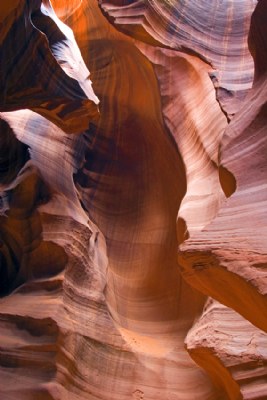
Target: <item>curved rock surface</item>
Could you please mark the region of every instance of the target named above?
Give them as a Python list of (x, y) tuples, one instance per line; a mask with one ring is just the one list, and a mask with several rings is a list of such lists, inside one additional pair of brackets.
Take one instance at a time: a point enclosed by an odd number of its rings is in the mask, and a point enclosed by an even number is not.
[(267, 373), (267, 335), (234, 311), (213, 300), (209, 299), (200, 318), (189, 332), (186, 339), (186, 345), (190, 355), (197, 363), (208, 371), (216, 386), (221, 388), (224, 393), (224, 398), (231, 399), (263, 399), (267, 397), (267, 387), (266, 383)]
[[(267, 254), (266, 207), (267, 202), (266, 191), (266, 99), (266, 69), (260, 74), (256, 74), (253, 87), (240, 111), (233, 119), (226, 130), (222, 140), (220, 151), (220, 162), (223, 167), (232, 173), (236, 180), (237, 188), (234, 194), (223, 204), (216, 217), (200, 234), (193, 237), (181, 246), (179, 261), (183, 268), (183, 274), (194, 286), (201, 287), (202, 291), (236, 310), (261, 329), (267, 331), (267, 322), (265, 310), (267, 306), (266, 287), (267, 272), (266, 267)], [(262, 70), (257, 64), (259, 47), (257, 31), (266, 29), (259, 11), (266, 8), (266, 1), (260, 2), (252, 19), (250, 38), (251, 42), (250, 46), (255, 49), (255, 71)]]
[[(265, 29), (266, 0), (191, 2), (147, 0), (23, 1), (0, 5), (1, 31), (1, 72), (2, 98), (0, 105), (0, 395), (2, 400), (163, 400), (264, 400), (267, 395), (266, 370), (266, 248), (266, 74)], [(255, 74), (252, 90), (253, 66), (248, 47), (255, 60)], [(257, 3), (252, 19), (248, 45), (247, 38), (251, 15)]]
[(180, 243), (207, 225), (216, 215), (221, 203), (225, 196), (219, 177), (219, 148), (224, 131), (227, 125), (227, 121), (216, 100), (213, 85), (209, 78), (210, 66), (198, 58), (179, 52), (156, 48), (138, 43), (138, 47), (151, 61), (158, 80), (161, 97), (162, 112), (165, 123), (171, 135), (174, 139), (181, 154), (185, 166), (187, 189), (179, 210), (179, 216), (177, 225), (178, 239)]
[(223, 1), (218, 0), (210, 2), (203, 0), (199, 1), (175, 0), (135, 0), (131, 1), (103, 0), (100, 4), (104, 12), (110, 16), (116, 25), (128, 34), (140, 40), (153, 44), (197, 54), (201, 58), (211, 64), (215, 70), (211, 75), (212, 79), (217, 90), (217, 96), (226, 113), (231, 117), (240, 107), (253, 79), (253, 63), (248, 48), (246, 39), (248, 34), (251, 14), (257, 3), (255, 0), (237, 1)]
[[(60, 22), (54, 14), (49, 1), (23, 1), (11, 0), (8, 6), (2, 2), (0, 7), (1, 25), (0, 37), (1, 65), (1, 88), (0, 111), (13, 111), (18, 109), (29, 108), (41, 114), (63, 128), (70, 133), (81, 132), (87, 128), (90, 121), (95, 122), (98, 117), (98, 111), (95, 104), (97, 100), (90, 88), (90, 82), (88, 78), (89, 72), (84, 64), (70, 28)], [(78, 69), (80, 78), (78, 82), (73, 79), (73, 75), (69, 71)], [(59, 64), (68, 64), (68, 70), (66, 74)], [(55, 58), (52, 53), (56, 51), (53, 47), (57, 49)]]

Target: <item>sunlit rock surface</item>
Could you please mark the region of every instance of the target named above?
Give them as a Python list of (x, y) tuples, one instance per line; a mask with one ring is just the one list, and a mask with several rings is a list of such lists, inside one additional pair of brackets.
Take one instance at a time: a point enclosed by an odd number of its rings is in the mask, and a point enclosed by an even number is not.
[(220, 387), (223, 393), (223, 398), (232, 399), (264, 399), (267, 395), (266, 379), (267, 373), (267, 357), (266, 346), (267, 334), (257, 328), (233, 310), (224, 306), (216, 301), (210, 299), (205, 307), (201, 318), (196, 322), (191, 330), (187, 335), (186, 342), (187, 349), (194, 360), (200, 365), (208, 371), (215, 384)]
[(204, 0), (128, 0), (100, 0), (101, 7), (114, 22), (116, 26), (137, 39), (160, 46), (176, 49), (195, 54), (212, 65), (214, 70), (211, 76), (217, 91), (217, 95), (222, 107), (230, 117), (238, 110), (248, 89), (250, 88), (253, 74), (253, 63), (247, 47), (247, 36), (249, 28), (251, 14), (257, 3), (257, 0), (236, 1), (228, 0), (224, 1), (216, 0), (208, 2)]
[(263, 23), (260, 11), (266, 11), (266, 2), (259, 2), (259, 8), (255, 12), (252, 19), (250, 38), (250, 45), (253, 50), (256, 72), (253, 87), (247, 97), (242, 108), (235, 116), (225, 131), (221, 144), (220, 153), (220, 164), (234, 175), (237, 187), (235, 192), (222, 205), (215, 219), (200, 233), (194, 236), (183, 245), (179, 257), (186, 279), (206, 293), (227, 305), (233, 308), (261, 329), (267, 330), (266, 308), (267, 304), (267, 272), (266, 268), (267, 252), (266, 207), (267, 203), (266, 190), (266, 152), (267, 148), (266, 135), (267, 122), (266, 69), (258, 65), (259, 39), (258, 31), (263, 32), (267, 30)]
[(4, 400), (194, 400), (263, 400), (267, 398), (267, 338), (266, 267), (267, 263), (266, 200), (266, 68), (267, 64), (266, 35), (267, 2), (250, 0), (229, 2), (136, 0), (14, 1), (0, 5), (1, 30), (0, 183), (0, 398)]
[[(88, 93), (90, 85), (88, 78), (89, 72), (84, 64), (70, 29), (53, 17), (53, 12), (49, 1), (25, 1), (11, 0), (8, 5), (1, 1), (0, 9), (1, 27), (0, 33), (1, 69), (1, 94), (0, 103), (1, 111), (12, 111), (18, 109), (29, 108), (41, 114), (63, 128), (70, 133), (80, 132), (88, 127), (88, 120), (98, 120), (98, 110), (94, 103), (97, 99)], [(68, 63), (68, 71), (64, 72), (59, 66), (63, 63)], [(78, 69), (79, 78), (77, 83), (75, 73)], [(56, 59), (52, 56), (56, 51)], [(74, 74), (69, 72), (74, 70)]]

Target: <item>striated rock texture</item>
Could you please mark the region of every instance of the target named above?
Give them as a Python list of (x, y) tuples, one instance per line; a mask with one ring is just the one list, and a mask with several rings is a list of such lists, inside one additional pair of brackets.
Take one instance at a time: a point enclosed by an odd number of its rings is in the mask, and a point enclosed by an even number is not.
[(250, 46), (254, 55), (256, 73), (253, 87), (242, 108), (233, 119), (224, 133), (220, 149), (220, 162), (222, 166), (233, 174), (236, 180), (237, 188), (233, 194), (221, 207), (216, 217), (199, 235), (195, 235), (182, 246), (179, 259), (184, 271), (184, 275), (194, 286), (201, 287), (203, 291), (236, 310), (261, 329), (267, 331), (266, 308), (267, 304), (266, 289), (267, 269), (266, 271), (267, 250), (266, 211), (265, 213), (267, 199), (266, 194), (266, 106), (266, 81), (265, 70), (258, 66), (259, 36), (258, 32), (264, 30), (262, 23), (261, 12), (266, 9), (266, 2), (260, 2), (252, 18), (250, 37)]
[[(1, 95), (0, 104), (1, 111), (12, 111), (18, 109), (29, 108), (41, 114), (60, 126), (70, 133), (80, 132), (88, 127), (88, 120), (96, 121), (98, 114), (97, 106), (92, 102), (97, 100), (93, 95), (88, 78), (89, 72), (82, 59), (71, 30), (65, 25), (60, 22), (54, 13), (49, 1), (24, 1), (12, 0), (6, 5), (1, 1), (0, 12), (1, 23), (0, 40)], [(67, 72), (58, 65), (68, 63)], [(80, 79), (76, 80), (78, 74)]]
[(231, 117), (239, 108), (247, 91), (250, 87), (253, 74), (253, 63), (247, 47), (247, 38), (250, 22), (250, 16), (257, 3), (257, 0), (237, 1), (218, 1), (194, 0), (190, 1), (186, 0), (101, 0), (101, 7), (119, 28), (138, 39), (158, 46), (182, 50), (187, 53), (197, 55), (213, 66), (215, 70), (210, 74), (217, 90), (217, 96), (226, 113)]
[(219, 1), (134, 0), (12, 1), (0, 5), (1, 82), (0, 125), (0, 398), (4, 400), (194, 400), (263, 400), (267, 398), (266, 273), (267, 258), (266, 205), (266, 68), (267, 64), (266, 37), (267, 0)]
[(267, 353), (266, 351), (267, 335), (234, 311), (213, 300), (209, 299), (205, 307), (201, 317), (187, 335), (186, 342), (187, 349), (194, 360), (209, 372), (217, 387), (220, 387), (224, 394), (223, 397), (229, 399), (265, 399), (267, 394), (266, 382), (267, 372)]

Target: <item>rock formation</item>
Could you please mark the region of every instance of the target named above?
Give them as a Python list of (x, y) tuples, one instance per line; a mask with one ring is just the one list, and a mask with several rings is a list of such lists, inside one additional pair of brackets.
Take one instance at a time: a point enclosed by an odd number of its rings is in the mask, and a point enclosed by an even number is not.
[[(265, 156), (266, 150), (265, 130), (266, 126), (266, 84), (264, 64), (258, 64), (260, 57), (257, 53), (260, 51), (258, 41), (264, 31), (262, 23), (262, 12), (266, 11), (266, 2), (260, 2), (252, 17), (250, 33), (250, 46), (255, 62), (255, 74), (253, 86), (245, 101), (243, 106), (235, 116), (225, 131), (220, 148), (220, 164), (234, 175), (237, 187), (232, 196), (223, 203), (216, 217), (200, 234), (193, 237), (181, 246), (180, 261), (186, 276), (189, 271), (191, 284), (197, 275), (198, 288), (203, 278), (204, 292), (209, 292), (208, 287), (211, 283), (213, 297), (235, 309), (261, 329), (267, 331), (267, 324), (265, 320), (266, 294), (266, 217), (265, 212), (266, 198), (265, 194), (266, 176)], [(220, 284), (221, 279), (227, 282), (226, 287)], [(261, 237), (255, 236), (255, 227), (256, 227)], [(204, 277), (209, 275), (207, 287)], [(231, 285), (235, 286), (235, 291), (229, 289)], [(227, 225), (221, 221), (227, 219)], [(212, 278), (213, 273), (216, 280), (214, 282)], [(255, 171), (257, 171), (257, 179), (255, 179)], [(222, 233), (221, 225), (225, 225)], [(219, 282), (218, 289), (215, 282)], [(246, 166), (245, 172), (242, 165)], [(212, 238), (210, 243), (208, 237)], [(230, 278), (228, 283), (228, 273)]]
[(0, 5), (1, 31), (0, 178), (0, 398), (4, 400), (142, 400), (267, 400), (267, 316), (266, 147), (266, 69), (267, 63), (266, 34), (267, 0), (224, 1), (133, 0), (13, 1)]
[[(97, 119), (98, 113), (97, 108), (93, 102), (94, 97), (90, 98), (91, 93), (90, 82), (88, 78), (89, 73), (80, 55), (79, 49), (75, 42), (71, 29), (60, 22), (54, 13), (49, 1), (21, 1), (11, 0), (8, 5), (1, 4), (0, 12), (1, 18), (1, 101), (1, 111), (10, 111), (27, 108), (39, 113), (61, 127), (69, 133), (74, 133), (87, 128), (89, 118), (93, 120)], [(69, 64), (66, 72), (64, 67), (60, 68), (60, 64)], [(79, 75), (78, 82), (75, 73)]]

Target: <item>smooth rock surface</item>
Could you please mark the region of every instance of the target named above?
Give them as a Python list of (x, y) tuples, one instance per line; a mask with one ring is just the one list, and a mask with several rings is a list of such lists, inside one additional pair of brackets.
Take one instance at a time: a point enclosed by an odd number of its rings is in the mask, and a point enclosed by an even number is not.
[(266, 0), (225, 1), (127, 0), (12, 1), (0, 4), (1, 85), (0, 116), (0, 399), (8, 400), (265, 400), (267, 396), (266, 354), (267, 304), (266, 137), (267, 105)]
[(215, 71), (210, 75), (217, 90), (217, 95), (221, 105), (230, 118), (240, 107), (248, 90), (251, 86), (253, 75), (253, 64), (246, 40), (248, 34), (251, 14), (257, 4), (256, 0), (236, 1), (222, 1), (218, 0), (209, 2), (202, 0), (136, 0), (130, 1), (118, 0), (100, 0), (102, 10), (109, 16), (116, 26), (137, 39), (158, 46), (162, 46), (195, 54), (212, 65)]
[[(235, 116), (224, 133), (220, 149), (220, 164), (234, 175), (237, 187), (235, 192), (225, 202), (220, 209), (216, 217), (201, 233), (194, 236), (181, 246), (178, 262), (182, 265), (184, 277), (194, 286), (202, 289), (202, 291), (237, 311), (258, 327), (266, 331), (267, 327), (266, 311), (267, 303), (267, 272), (266, 268), (267, 252), (266, 207), (267, 203), (266, 188), (266, 178), (267, 174), (266, 159), (267, 143), (266, 139), (267, 105), (266, 89), (267, 83), (265, 70), (255, 76), (254, 84), (241, 110)], [(256, 32), (260, 29), (266, 29), (256, 7), (251, 26), (251, 46), (255, 46), (255, 70), (258, 71), (258, 53), (259, 49)], [(263, 0), (259, 5), (259, 10), (267, 3)]]
[(186, 339), (186, 345), (190, 355), (201, 366), (207, 370), (217, 386), (224, 390), (224, 397), (228, 399), (249, 399), (253, 400), (266, 398), (267, 394), (266, 378), (267, 374), (267, 335), (231, 309), (226, 307), (214, 300), (209, 299), (200, 318), (189, 332)]

